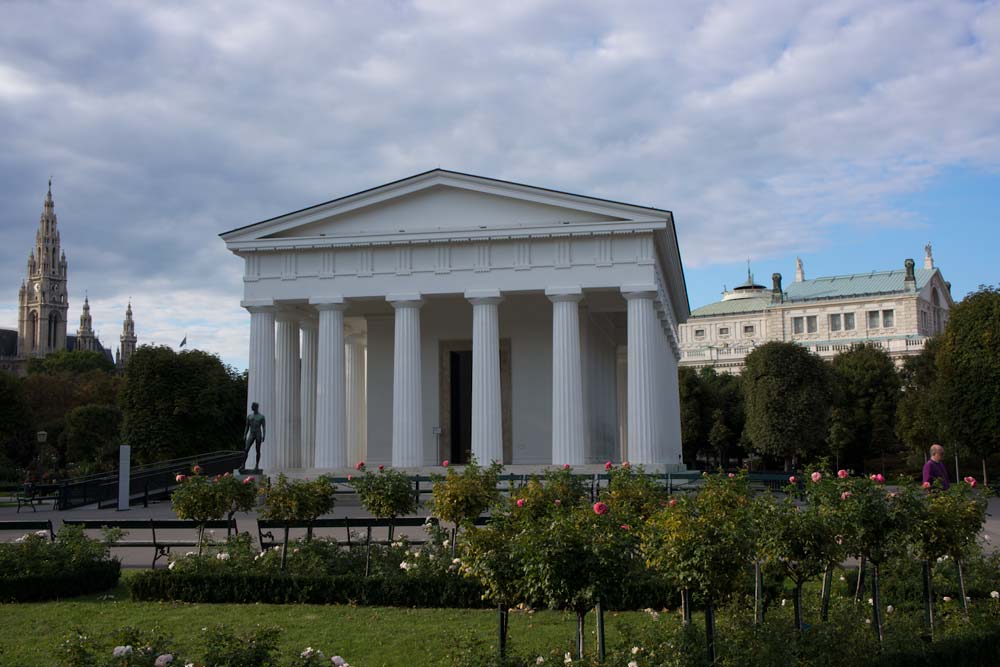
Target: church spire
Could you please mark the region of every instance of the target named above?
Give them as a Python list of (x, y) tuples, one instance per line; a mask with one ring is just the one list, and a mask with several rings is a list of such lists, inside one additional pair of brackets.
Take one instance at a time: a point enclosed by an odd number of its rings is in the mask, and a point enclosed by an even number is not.
[(131, 299), (129, 299), (123, 323), (122, 333), (120, 339), (119, 355), (116, 363), (120, 369), (124, 369), (136, 348), (137, 340), (131, 305)]
[(24, 298), (20, 302), (18, 334), (18, 354), (24, 356), (42, 356), (54, 351), (66, 349), (67, 314), (68, 310), (67, 275), (67, 261), (61, 249), (50, 179), (39, 220), (35, 245), (30, 251), (27, 266)]

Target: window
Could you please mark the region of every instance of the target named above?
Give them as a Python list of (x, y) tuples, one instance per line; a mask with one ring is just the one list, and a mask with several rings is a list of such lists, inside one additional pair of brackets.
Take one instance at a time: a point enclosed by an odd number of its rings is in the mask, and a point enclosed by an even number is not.
[(868, 329), (875, 329), (879, 328), (879, 311), (868, 311)]
[(743, 335), (746, 337), (750, 337), (754, 335), (755, 331), (755, 327), (752, 325), (745, 325), (743, 328)]
[(816, 333), (818, 329), (817, 316), (806, 316), (806, 325), (807, 333)]
[(802, 334), (804, 331), (804, 317), (794, 317), (792, 320), (794, 334)]
[(891, 310), (882, 310), (882, 323), (884, 328), (890, 328), (894, 327), (894, 311), (890, 309)]
[(829, 327), (831, 332), (836, 332), (841, 330), (841, 314), (831, 314), (829, 317)]
[(705, 337), (705, 330), (703, 329), (697, 329), (694, 331), (694, 335), (696, 339), (701, 339)]
[(843, 327), (845, 331), (855, 330), (855, 313), (843, 313)]
[(720, 327), (719, 330), (719, 336), (721, 337), (725, 337), (729, 335), (729, 328), (727, 327)]

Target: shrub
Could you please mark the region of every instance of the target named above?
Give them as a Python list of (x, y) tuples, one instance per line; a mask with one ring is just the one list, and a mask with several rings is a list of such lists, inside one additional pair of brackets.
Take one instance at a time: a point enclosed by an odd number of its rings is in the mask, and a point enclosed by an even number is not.
[(312, 480), (290, 480), (282, 474), (278, 476), (277, 481), (264, 486), (261, 492), (264, 499), (264, 506), (260, 514), (264, 519), (289, 522), (311, 522), (320, 516), (330, 513), (334, 507), (336, 486), (329, 477), (322, 475)]
[(280, 628), (258, 628), (246, 633), (237, 633), (225, 626), (220, 625), (207, 629), (205, 635), (204, 667), (273, 667), (277, 665), (277, 641), (281, 631)]
[(440, 519), (457, 525), (473, 521), (499, 500), (500, 494), (497, 488), (497, 483), (503, 468), (502, 464), (495, 462), (485, 469), (478, 466), (474, 459), (460, 472), (451, 466), (444, 477), (436, 476), (431, 499), (435, 515)]
[(196, 521), (199, 525), (199, 554), (203, 547), (205, 523), (225, 517), (231, 520), (236, 511), (248, 511), (252, 509), (256, 495), (256, 484), (253, 476), (238, 480), (229, 474), (219, 475), (211, 479), (201, 474), (200, 466), (195, 465), (191, 475), (177, 474), (178, 487), (171, 494), (172, 508), (180, 519)]
[(642, 467), (625, 464), (618, 467), (610, 469), (608, 486), (601, 491), (601, 499), (611, 507), (615, 508), (620, 518), (627, 523), (638, 525), (661, 508), (668, 498), (666, 490), (653, 476), (647, 475)]
[(366, 469), (362, 462), (356, 467), (364, 474), (352, 477), (349, 483), (356, 491), (363, 507), (376, 518), (389, 519), (414, 513), (419, 505), (411, 485), (410, 477), (398, 470), (380, 466), (376, 474)]
[(120, 563), (109, 556), (109, 543), (87, 538), (80, 526), (66, 526), (60, 532), (57, 542), (51, 542), (47, 531), (26, 534), (12, 543), (0, 543), (0, 601), (31, 601), (74, 596), (101, 591), (116, 586), (120, 573)]

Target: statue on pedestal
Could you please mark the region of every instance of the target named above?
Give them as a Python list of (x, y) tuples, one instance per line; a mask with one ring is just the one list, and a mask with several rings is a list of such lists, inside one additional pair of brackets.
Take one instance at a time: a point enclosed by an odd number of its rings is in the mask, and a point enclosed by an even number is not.
[(259, 412), (259, 403), (253, 402), (251, 406), (252, 411), (247, 417), (244, 437), (245, 439), (245, 457), (249, 456), (251, 447), (256, 446), (256, 456), (254, 468), (254, 472), (260, 474), (260, 452), (261, 446), (265, 439), (266, 433), (266, 420), (264, 415)]

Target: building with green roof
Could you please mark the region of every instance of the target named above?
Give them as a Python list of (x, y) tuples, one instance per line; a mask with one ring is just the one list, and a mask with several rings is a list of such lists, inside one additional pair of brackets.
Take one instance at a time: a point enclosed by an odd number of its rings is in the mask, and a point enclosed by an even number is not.
[(864, 273), (806, 279), (801, 260), (797, 260), (795, 281), (783, 288), (781, 273), (773, 273), (771, 289), (756, 283), (748, 268), (747, 281), (733, 289), (724, 291), (720, 301), (694, 309), (686, 323), (680, 326), (681, 365), (698, 368), (712, 366), (723, 372), (738, 373), (743, 369), (743, 359), (756, 347), (770, 341), (793, 341), (828, 359), (858, 343), (868, 343), (883, 347), (898, 364), (906, 357), (919, 353), (926, 339), (943, 331), (953, 302), (949, 285), (935, 265), (929, 243), (925, 248), (924, 267), (917, 270), (913, 259), (906, 259), (902, 268)]

